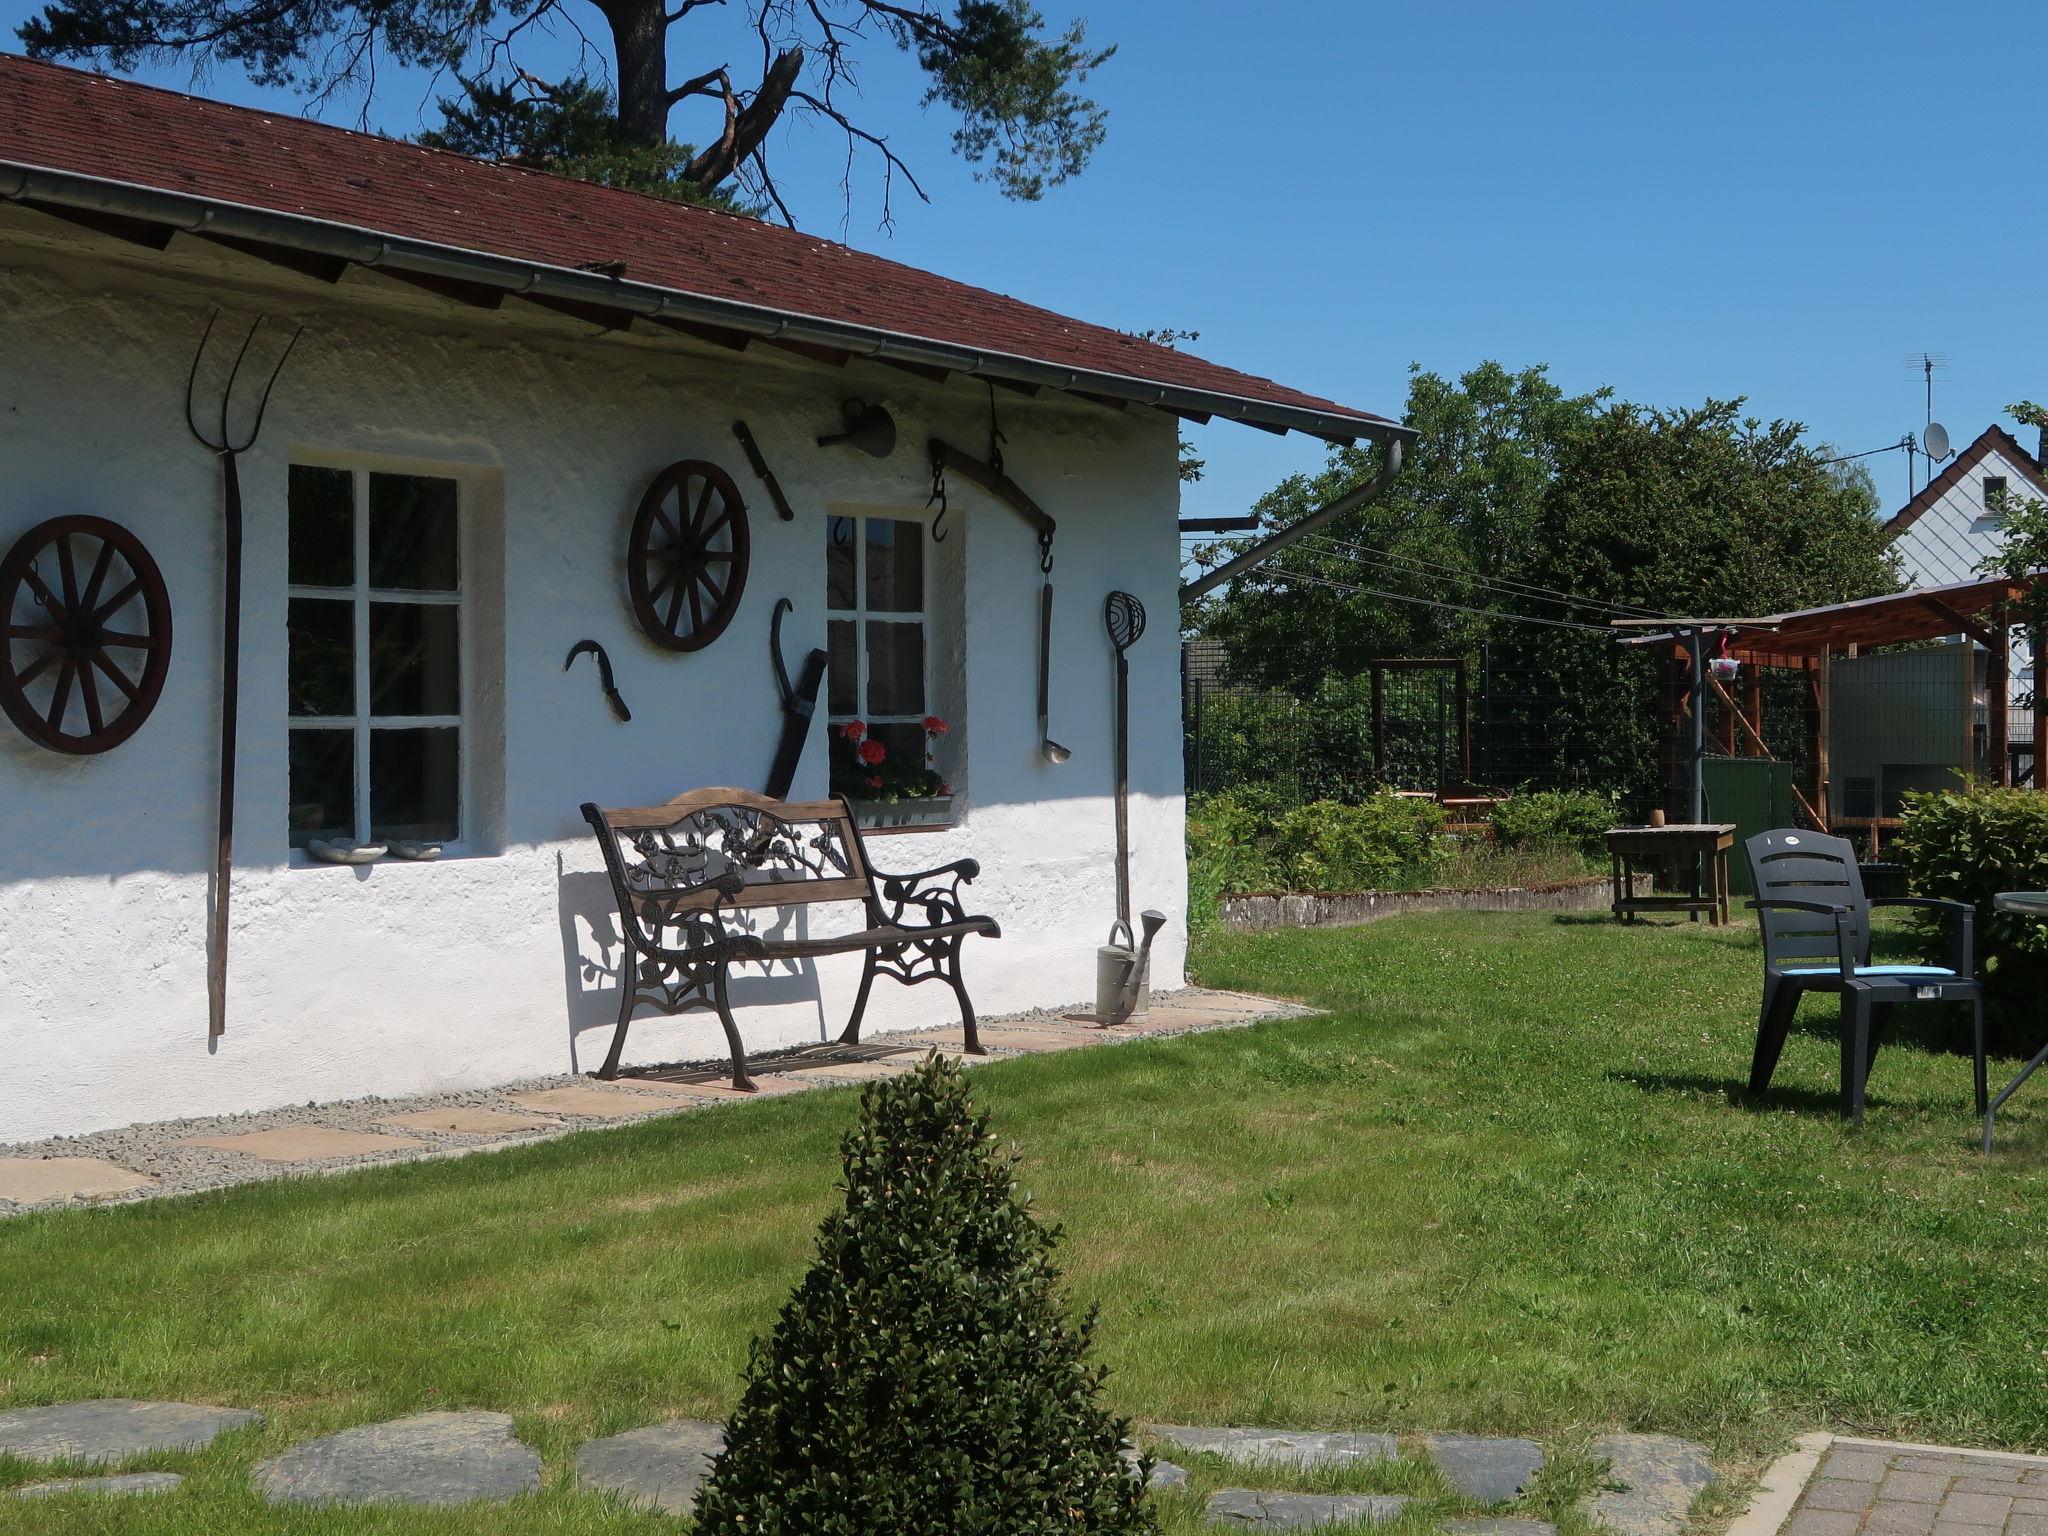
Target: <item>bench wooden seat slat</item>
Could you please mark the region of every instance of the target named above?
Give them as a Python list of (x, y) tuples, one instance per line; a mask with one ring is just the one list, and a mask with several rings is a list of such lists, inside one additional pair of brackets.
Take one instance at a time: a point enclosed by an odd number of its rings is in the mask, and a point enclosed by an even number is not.
[[(645, 1003), (671, 1015), (702, 1007), (716, 1011), (728, 1040), (735, 1088), (753, 1088), (727, 992), (730, 964), (866, 952), (862, 981), (841, 1042), (856, 1043), (874, 977), (884, 974), (906, 985), (936, 979), (951, 985), (961, 1008), (966, 1050), (980, 1055), (974, 1011), (959, 970), (960, 946), (967, 936), (1000, 937), (995, 919), (966, 913), (961, 890), (980, 873), (972, 858), (904, 876), (877, 872), (870, 863), (850, 806), (842, 799), (787, 803), (744, 789), (707, 787), (650, 807), (604, 808), (588, 802), (580, 809), (597, 836), (618, 905), (623, 939), (620, 1012), (611, 1048), (599, 1078), (616, 1078), (632, 1016)], [(867, 926), (856, 932), (812, 938), (768, 938), (735, 919), (740, 912), (769, 907), (786, 908), (846, 901), (862, 902)]]

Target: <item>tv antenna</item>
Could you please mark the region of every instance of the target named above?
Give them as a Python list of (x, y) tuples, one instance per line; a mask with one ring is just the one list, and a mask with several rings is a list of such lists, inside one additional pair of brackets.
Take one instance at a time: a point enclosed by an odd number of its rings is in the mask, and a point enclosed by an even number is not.
[[(1932, 396), (1934, 375), (1937, 370), (1947, 370), (1950, 365), (1945, 354), (1922, 352), (1907, 357), (1906, 364), (1922, 374), (1925, 385), (1925, 414), (1920, 447), (1930, 461), (1930, 468), (1951, 456), (1952, 450), (1948, 431), (1932, 417)], [(1909, 487), (1912, 479), (1911, 452), (1909, 448)]]

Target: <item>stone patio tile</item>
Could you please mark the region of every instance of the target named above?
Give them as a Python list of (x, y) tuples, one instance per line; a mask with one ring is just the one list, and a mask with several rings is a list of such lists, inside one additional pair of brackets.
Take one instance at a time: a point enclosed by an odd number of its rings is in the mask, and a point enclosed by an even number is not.
[(1212, 1453), (1237, 1463), (1292, 1466), (1389, 1461), (1398, 1457), (1398, 1442), (1392, 1434), (1297, 1431), (1244, 1427), (1217, 1428), (1152, 1424), (1148, 1430), (1156, 1438), (1186, 1451)]
[(2000, 1527), (1996, 1525), (1963, 1523), (1938, 1520), (1933, 1528), (1934, 1536), (2000, 1536)]
[(359, 1427), (303, 1443), (257, 1465), (251, 1475), (256, 1491), (270, 1503), (314, 1506), (370, 1504), (447, 1505), (508, 1498), (540, 1488), (540, 1456), (516, 1438), (510, 1415), (484, 1412), (435, 1412)]
[(177, 1145), (199, 1146), (240, 1153), (266, 1161), (293, 1163), (416, 1149), (429, 1145), (414, 1137), (377, 1134), (310, 1125), (282, 1127), (232, 1135), (177, 1138)]
[(1229, 1488), (1211, 1495), (1204, 1515), (1209, 1525), (1232, 1529), (1303, 1530), (1344, 1521), (1378, 1524), (1396, 1517), (1410, 1500), (1402, 1495), (1330, 1495), (1277, 1493)]
[(1542, 1447), (1529, 1439), (1485, 1437), (1455, 1434), (1437, 1434), (1423, 1437), (1429, 1455), (1454, 1488), (1476, 1504), (1495, 1504), (1514, 1498), (1528, 1487), (1545, 1462)]
[(1953, 1491), (1941, 1504), (1937, 1517), (1937, 1526), (1944, 1523), (2001, 1526), (2011, 1513), (2013, 1498), (2010, 1494), (1991, 1494)]
[(377, 1123), (414, 1130), (469, 1134), (510, 1134), (559, 1126), (560, 1122), (540, 1117), (458, 1106), (445, 1109), (413, 1112), (385, 1117)]
[(0, 1200), (26, 1205), (61, 1199), (92, 1199), (130, 1192), (155, 1185), (156, 1179), (124, 1168), (106, 1159), (86, 1157), (0, 1158)]
[(868, 1060), (864, 1061), (830, 1062), (809, 1065), (783, 1074), (803, 1079), (835, 1083), (863, 1082), (903, 1075), (916, 1067), (913, 1061)]
[(1985, 1462), (1973, 1466), (1967, 1475), (1956, 1479), (1951, 1492), (1998, 1495), (2015, 1498), (2025, 1486), (2019, 1479), (2020, 1466), (2013, 1464)]
[(710, 1422), (678, 1419), (583, 1443), (575, 1456), (578, 1486), (614, 1493), (633, 1506), (684, 1516), (692, 1511), (701, 1485), (724, 1442), (722, 1426)]
[(595, 1118), (620, 1118), (686, 1108), (702, 1100), (679, 1093), (621, 1092), (608, 1088), (574, 1085), (554, 1089), (505, 1095), (508, 1102), (539, 1113)]
[(116, 1399), (101, 1399), (0, 1411), (0, 1451), (32, 1462), (83, 1461), (102, 1464), (162, 1450), (185, 1450), (203, 1448), (225, 1431), (261, 1423), (262, 1415), (251, 1411), (194, 1404)]
[[(987, 1025), (978, 1030), (978, 1041), (985, 1049), (1038, 1054), (1087, 1047), (1105, 1043), (1103, 1031), (1045, 1025)], [(933, 1043), (953, 1051), (964, 1051), (964, 1033), (955, 1028), (932, 1032)]]
[[(1859, 1528), (1861, 1517), (1859, 1512), (1826, 1510), (1803, 1508), (1794, 1514), (1786, 1526), (1782, 1536), (1854, 1536)], [(1926, 1536), (1923, 1531), (1913, 1536)]]
[(1876, 1483), (1824, 1480), (1817, 1480), (1807, 1488), (1802, 1506), (1809, 1509), (1861, 1512), (1879, 1501), (1879, 1488)]
[(1886, 1501), (1924, 1503), (1939, 1503), (1947, 1492), (1951, 1478), (1932, 1473), (1895, 1471), (1887, 1476), (1880, 1485), (1881, 1495)]
[(700, 1101), (760, 1099), (805, 1091), (811, 1084), (809, 1073), (778, 1073), (763, 1068), (752, 1070), (752, 1079), (757, 1087), (751, 1092), (736, 1090), (731, 1084), (729, 1071), (713, 1073), (644, 1079), (629, 1085), (622, 1081), (621, 1086), (640, 1087), (642, 1083), (666, 1096), (680, 1095)]
[(2016, 1503), (2015, 1512), (2006, 1524), (2006, 1536), (2048, 1536), (2048, 1515), (2031, 1512), (2020, 1512)]
[(2024, 1485), (2048, 1484), (2048, 1467), (2034, 1467), (2022, 1473), (2021, 1480)]
[[(1155, 1457), (1146, 1486), (1150, 1488), (1175, 1488), (1186, 1485), (1189, 1474), (1185, 1469), (1172, 1462)], [(1120, 1453), (1127, 1466), (1129, 1475), (1135, 1479), (1140, 1452), (1136, 1448), (1127, 1446)]]
[(2048, 1515), (2048, 1499), (2026, 1496), (2036, 1490), (2029, 1485), (2022, 1485), (2021, 1491), (2023, 1496), (2016, 1499), (2014, 1506), (2014, 1517)]
[(165, 1472), (146, 1472), (134, 1474), (56, 1480), (20, 1486), (12, 1491), (13, 1498), (41, 1498), (69, 1494), (88, 1494), (104, 1496), (131, 1496), (172, 1491), (182, 1484), (183, 1478), (177, 1474)]
[(1928, 1536), (1934, 1527), (1937, 1505), (1921, 1503), (1898, 1503), (1881, 1500), (1870, 1512), (1865, 1525), (1868, 1536)]
[(1524, 1518), (1467, 1518), (1441, 1521), (1441, 1530), (1448, 1536), (1556, 1536), (1557, 1526), (1548, 1522)]
[(1705, 1447), (1676, 1437), (1654, 1434), (1613, 1434), (1597, 1438), (1590, 1447), (1592, 1455), (1609, 1459), (1609, 1478), (1624, 1485), (1620, 1490), (1608, 1489), (1595, 1496), (1592, 1509), (1594, 1517), (1622, 1536), (1681, 1536), (1693, 1498), (1716, 1478)]
[(1833, 1479), (1864, 1482), (1879, 1482), (1890, 1469), (1887, 1458), (1880, 1453), (1837, 1450), (1829, 1454), (1821, 1464), (1816, 1476), (1821, 1479)]
[(1948, 1477), (1967, 1475), (1975, 1464), (1962, 1458), (1923, 1453), (1896, 1456), (1893, 1461), (1893, 1470)]

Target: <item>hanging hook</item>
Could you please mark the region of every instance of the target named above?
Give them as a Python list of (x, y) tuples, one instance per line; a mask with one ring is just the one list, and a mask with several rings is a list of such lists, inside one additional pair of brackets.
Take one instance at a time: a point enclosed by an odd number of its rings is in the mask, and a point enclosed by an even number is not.
[(1049, 576), (1053, 568), (1053, 543), (1052, 534), (1048, 531), (1039, 533), (1040, 567), (1042, 574)]
[(936, 502), (939, 509), (931, 525), (931, 537), (935, 543), (943, 543), (947, 536), (943, 526), (949, 509), (943, 457), (936, 451), (932, 451), (930, 459), (932, 474), (932, 488), (926, 504), (928, 508)]
[(830, 541), (834, 547), (844, 547), (850, 543), (850, 519), (843, 515), (834, 514), (830, 526)]

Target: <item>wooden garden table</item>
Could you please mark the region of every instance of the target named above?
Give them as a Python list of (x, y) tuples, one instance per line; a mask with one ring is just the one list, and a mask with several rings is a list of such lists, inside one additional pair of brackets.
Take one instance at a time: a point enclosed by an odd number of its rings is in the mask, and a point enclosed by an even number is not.
[[(1617, 920), (1632, 921), (1636, 913), (1648, 911), (1684, 911), (1696, 917), (1703, 911), (1714, 926), (1729, 922), (1728, 860), (1737, 827), (1733, 824), (1672, 824), (1660, 827), (1636, 826), (1613, 828), (1605, 834), (1611, 865), (1612, 911)], [(1692, 894), (1635, 896), (1633, 882), (1635, 863), (1674, 864), (1681, 860), (1693, 860)], [(1705, 866), (1708, 890), (1701, 892), (1700, 866)]]

